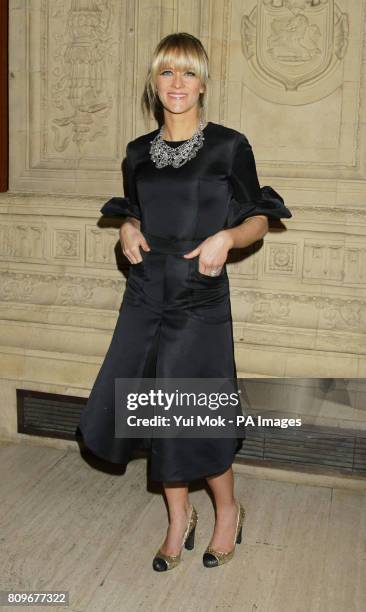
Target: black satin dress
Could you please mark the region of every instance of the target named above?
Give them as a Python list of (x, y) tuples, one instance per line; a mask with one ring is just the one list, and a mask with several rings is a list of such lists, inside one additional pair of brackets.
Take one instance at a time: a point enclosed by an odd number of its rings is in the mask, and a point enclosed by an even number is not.
[[(268, 186), (260, 188), (251, 146), (245, 136), (233, 129), (209, 121), (204, 130), (205, 142), (195, 157), (179, 168), (168, 166), (157, 170), (149, 155), (150, 142), (158, 132), (158, 128), (128, 143), (126, 150), (128, 197), (112, 198), (100, 209), (104, 216), (130, 216), (140, 219), (142, 232), (151, 248), (150, 252), (141, 251), (143, 262), (131, 264), (117, 323), (108, 350), (79, 423), (85, 444), (95, 455), (114, 463), (127, 464), (135, 448), (150, 449), (151, 480), (169, 482), (190, 481), (226, 471), (231, 465), (245, 437), (205, 439), (183, 438), (115, 438), (114, 395), (115, 377), (231, 378), (237, 381), (228, 275), (224, 264), (220, 275), (212, 277), (201, 273), (198, 268), (198, 257), (188, 260), (182, 257), (209, 236), (222, 229), (236, 226), (249, 216), (260, 215), (279, 219), (292, 217), (281, 196)], [(176, 147), (183, 141), (168, 143)]]

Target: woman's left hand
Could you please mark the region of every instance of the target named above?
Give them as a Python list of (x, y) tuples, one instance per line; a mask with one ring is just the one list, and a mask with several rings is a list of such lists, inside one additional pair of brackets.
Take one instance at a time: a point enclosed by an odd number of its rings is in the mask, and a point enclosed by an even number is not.
[(206, 239), (193, 250), (183, 256), (188, 259), (199, 256), (199, 272), (209, 276), (215, 271), (217, 276), (220, 272), (222, 267), (226, 261), (231, 246), (232, 240), (229, 234), (226, 230), (221, 230)]

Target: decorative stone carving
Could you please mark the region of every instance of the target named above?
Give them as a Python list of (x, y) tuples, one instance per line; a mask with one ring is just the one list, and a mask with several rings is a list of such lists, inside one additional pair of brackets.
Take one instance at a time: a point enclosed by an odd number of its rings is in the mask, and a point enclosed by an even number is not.
[(57, 229), (54, 233), (54, 259), (79, 259), (80, 255), (80, 232), (76, 230), (61, 230)]
[(100, 264), (108, 264), (111, 266), (116, 264), (116, 257), (114, 248), (118, 239), (118, 234), (116, 230), (104, 228), (102, 229), (88, 226), (86, 229), (86, 263), (91, 265)]
[[(233, 309), (237, 323), (245, 320), (252, 323), (259, 321), (271, 326), (275, 318), (276, 326), (283, 325), (297, 329), (299, 334), (308, 328), (318, 325), (318, 330), (334, 328), (338, 331), (351, 331), (359, 334), (359, 341), (363, 337), (366, 326), (366, 300), (347, 297), (339, 297), (335, 295), (313, 295), (304, 293), (274, 292), (263, 290), (248, 289), (233, 287), (231, 293), (233, 300)], [(366, 344), (360, 353), (366, 354)], [(323, 314), (319, 321), (319, 312)], [(291, 336), (287, 331), (286, 338)]]
[(312, 280), (318, 282), (334, 284), (336, 282), (338, 286), (343, 285), (361, 285), (365, 284), (366, 278), (366, 249), (364, 245), (359, 245), (353, 244), (346, 247), (343, 242), (318, 242), (310, 241), (305, 241), (304, 251), (303, 276), (303, 280)]
[(48, 7), (54, 20), (63, 20), (62, 33), (56, 35), (56, 46), (53, 56), (54, 64), (50, 79), (50, 90), (55, 107), (60, 111), (57, 117), (53, 117), (51, 124), (54, 136), (53, 145), (56, 151), (62, 152), (73, 142), (82, 150), (84, 143), (97, 140), (108, 131), (107, 119), (114, 102), (110, 93), (107, 66), (114, 59), (112, 35), (112, 26), (114, 14), (114, 1), (103, 2), (96, 0), (72, 0), (68, 10), (65, 3)]
[(278, 274), (295, 276), (296, 272), (296, 260), (297, 244), (273, 242), (267, 240), (265, 244), (265, 266), (264, 270), (265, 274), (278, 276)]
[[(0, 301), (7, 302), (26, 303), (43, 306), (72, 306), (76, 308), (99, 308), (102, 302), (104, 308), (115, 309), (119, 296), (122, 300), (124, 284), (123, 280), (116, 280), (108, 278), (88, 277), (77, 275), (66, 275), (50, 273), (41, 274), (36, 272), (23, 273), (18, 271), (14, 272), (2, 271), (0, 275)], [(113, 294), (113, 301), (109, 299), (110, 305), (106, 305), (107, 297)]]
[(26, 222), (22, 223), (16, 222), (0, 223), (0, 256), (4, 259), (10, 259), (41, 260), (45, 258), (46, 226), (38, 223), (32, 223)]
[[(257, 5), (250, 14), (242, 16), (241, 32), (243, 53), (254, 74), (264, 87), (268, 100), (274, 100), (273, 89), (285, 92), (288, 105), (304, 103), (304, 94), (307, 93), (306, 102), (314, 101), (324, 96), (324, 88), (320, 97), (317, 87), (308, 88), (321, 80), (326, 80), (329, 94), (341, 84), (342, 75), (340, 71), (335, 79), (333, 75), (336, 66), (340, 64), (347, 50), (349, 30), (348, 17), (332, 0), (258, 0)], [(289, 91), (299, 93), (297, 97), (288, 95)]]

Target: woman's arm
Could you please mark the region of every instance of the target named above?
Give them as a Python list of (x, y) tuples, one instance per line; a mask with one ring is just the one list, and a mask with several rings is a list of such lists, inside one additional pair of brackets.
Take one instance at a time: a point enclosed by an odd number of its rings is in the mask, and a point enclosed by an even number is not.
[(225, 236), (225, 240), (228, 246), (228, 250), (235, 248), (244, 248), (263, 238), (268, 231), (269, 227), (268, 217), (261, 215), (256, 215), (247, 219), (238, 226), (230, 229), (222, 230)]
[(244, 248), (261, 239), (268, 232), (269, 226), (268, 218), (292, 217), (291, 213), (285, 206), (282, 197), (269, 186), (260, 187), (257, 174), (255, 161), (251, 146), (244, 134), (238, 133), (234, 148), (232, 164), (229, 180), (232, 188), (232, 195), (229, 205), (225, 228), (210, 236), (192, 251), (184, 256), (188, 258), (200, 255), (199, 271), (205, 274), (209, 274), (214, 270), (221, 269), (227, 258), (229, 250), (233, 248)]
[(278, 219), (283, 217), (290, 218), (292, 213), (287, 209), (281, 196), (269, 186), (261, 188), (259, 183), (254, 155), (250, 143), (244, 134), (239, 133), (235, 144), (231, 171), (229, 179), (232, 189), (232, 197), (229, 207), (227, 222), (227, 227), (225, 231), (225, 240), (230, 248), (243, 248), (264, 237), (269, 228), (269, 217)]
[(133, 217), (127, 216), (123, 218), (121, 223), (120, 230), (120, 232), (125, 225), (125, 228), (128, 223), (137, 229), (140, 229), (141, 224), (140, 220), (137, 219)]
[(188, 254), (183, 257), (190, 258), (202, 254), (200, 257), (199, 270), (204, 274), (210, 274), (211, 270), (221, 269), (227, 258), (229, 250), (233, 248), (242, 248), (250, 245), (263, 237), (268, 232), (268, 220), (266, 216), (262, 215), (249, 217), (237, 227), (230, 229), (225, 229), (218, 232), (204, 240), (201, 244)]
[(148, 252), (150, 248), (144, 236), (140, 230), (141, 224), (141, 214), (136, 185), (135, 172), (130, 149), (127, 144), (126, 153), (127, 189), (129, 207), (126, 211), (126, 216), (124, 216), (119, 229), (122, 252), (133, 265), (142, 261), (140, 247)]

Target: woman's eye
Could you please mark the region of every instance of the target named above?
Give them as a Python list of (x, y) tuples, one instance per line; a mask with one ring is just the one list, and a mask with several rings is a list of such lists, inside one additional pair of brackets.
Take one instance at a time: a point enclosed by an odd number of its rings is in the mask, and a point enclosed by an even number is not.
[[(172, 71), (168, 69), (165, 70), (160, 73), (163, 75), (166, 73), (170, 73), (169, 72), (171, 73)], [(192, 71), (185, 71), (187, 72), (184, 74), (189, 74), (195, 76), (195, 73)]]

